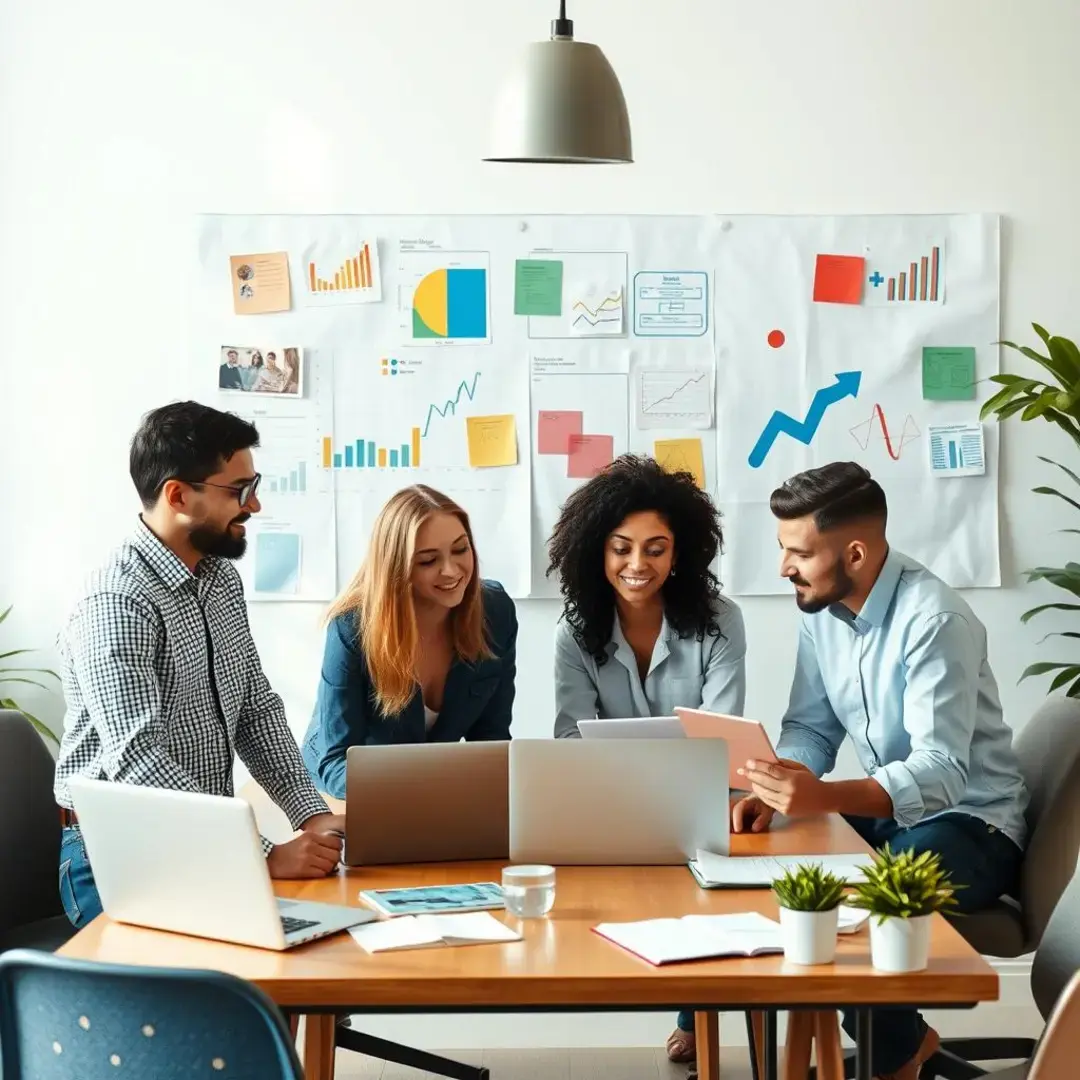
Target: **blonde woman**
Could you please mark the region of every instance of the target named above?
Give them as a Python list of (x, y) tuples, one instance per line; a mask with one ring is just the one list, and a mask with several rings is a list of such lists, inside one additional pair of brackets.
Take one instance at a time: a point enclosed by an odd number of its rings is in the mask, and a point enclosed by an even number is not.
[(330, 609), (322, 669), (314, 714), (302, 746), (305, 763), (321, 790), (344, 799), (346, 752), (351, 745), (509, 739), (514, 691), (517, 622), (514, 604), (498, 583), (479, 579), (471, 526), (464, 510), (443, 494), (418, 484), (394, 494), (375, 521), (367, 556), (354, 579)]

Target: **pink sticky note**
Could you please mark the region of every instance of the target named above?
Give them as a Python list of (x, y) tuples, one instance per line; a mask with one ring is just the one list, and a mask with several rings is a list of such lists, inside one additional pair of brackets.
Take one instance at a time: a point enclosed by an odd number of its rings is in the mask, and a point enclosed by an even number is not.
[(547, 411), (541, 410), (538, 415), (537, 445), (539, 454), (556, 454), (565, 455), (569, 453), (569, 440), (571, 436), (580, 435), (582, 431), (583, 415), (581, 411)]
[(596, 435), (574, 434), (568, 438), (568, 456), (567, 477), (589, 479), (596, 475), (612, 462), (614, 457), (614, 441), (612, 435)]

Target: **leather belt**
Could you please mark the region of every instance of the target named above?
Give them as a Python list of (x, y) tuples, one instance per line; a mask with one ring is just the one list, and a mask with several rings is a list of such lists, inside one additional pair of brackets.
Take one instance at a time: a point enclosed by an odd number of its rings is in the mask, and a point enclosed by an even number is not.
[(63, 807), (59, 807), (59, 814), (62, 827), (71, 827), (78, 826), (78, 817), (74, 810), (70, 810)]

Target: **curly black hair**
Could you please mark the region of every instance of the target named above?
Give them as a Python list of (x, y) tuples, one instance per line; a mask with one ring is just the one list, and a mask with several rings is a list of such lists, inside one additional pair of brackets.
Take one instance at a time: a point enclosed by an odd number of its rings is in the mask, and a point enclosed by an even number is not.
[(709, 495), (699, 488), (690, 472), (667, 472), (653, 458), (626, 453), (578, 489), (567, 500), (550, 538), (548, 576), (559, 573), (565, 618), (583, 648), (601, 664), (605, 663), (615, 615), (615, 594), (604, 573), (604, 554), (608, 536), (630, 514), (653, 511), (663, 518), (673, 533), (677, 570), (663, 584), (664, 611), (669, 624), (683, 637), (722, 636), (714, 613), (720, 598), (720, 584), (711, 567), (723, 545), (720, 514)]

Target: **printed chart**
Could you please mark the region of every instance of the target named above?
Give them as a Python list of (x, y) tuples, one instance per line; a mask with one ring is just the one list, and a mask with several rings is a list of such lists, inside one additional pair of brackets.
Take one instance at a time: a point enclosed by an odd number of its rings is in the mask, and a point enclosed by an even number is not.
[(983, 428), (979, 422), (936, 426), (929, 427), (931, 472), (938, 478), (984, 475), (986, 469)]
[(306, 306), (334, 306), (347, 304), (374, 303), (382, 300), (382, 290), (377, 242), (361, 239), (353, 247), (345, 249), (323, 244), (311, 244), (303, 252), (304, 283), (304, 302)]
[(529, 259), (562, 262), (560, 314), (556, 315), (530, 315), (528, 319), (528, 335), (536, 339), (551, 339), (624, 336), (626, 324), (626, 294), (629, 258), (626, 252), (545, 252), (533, 252)]
[(402, 326), (403, 343), (409, 345), (444, 345), (490, 343), (489, 296), (489, 256), (483, 252), (452, 252), (425, 249), (421, 250), (402, 250), (400, 254), (400, 271), (404, 279), (399, 300), (403, 316)]
[(875, 403), (869, 418), (865, 421), (849, 429), (852, 437), (861, 450), (867, 452), (874, 444), (883, 445), (888, 460), (899, 461), (906, 445), (921, 438), (921, 432), (912, 414), (906, 414), (900, 427), (890, 427), (882, 406)]
[(711, 427), (713, 416), (713, 380), (711, 370), (641, 368), (636, 371), (636, 424), (638, 428), (687, 428), (702, 429)]
[(945, 289), (944, 274), (944, 240), (937, 240), (908, 250), (868, 251), (865, 266), (868, 275), (863, 300), (867, 306), (896, 306), (927, 303), (940, 304), (944, 302)]
[(699, 271), (676, 272), (672, 271), (641, 271), (634, 275), (634, 334), (643, 337), (701, 337), (708, 330), (708, 273)]

